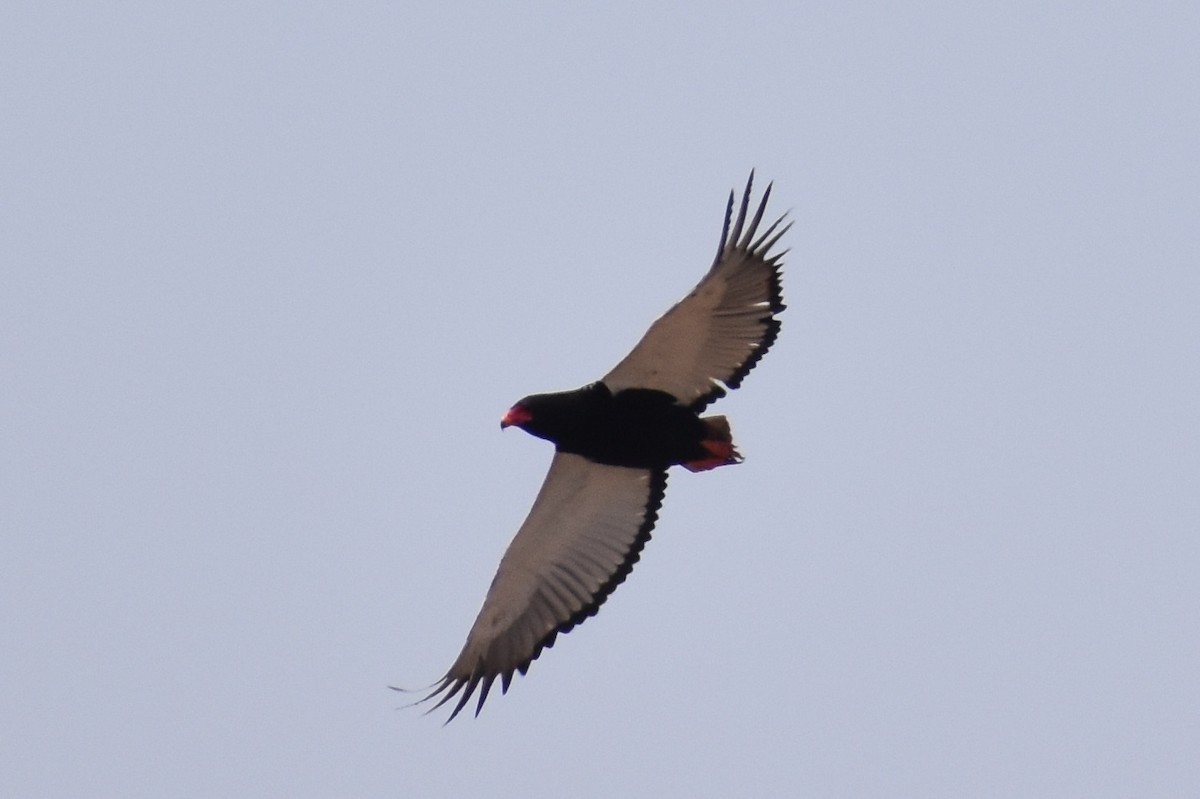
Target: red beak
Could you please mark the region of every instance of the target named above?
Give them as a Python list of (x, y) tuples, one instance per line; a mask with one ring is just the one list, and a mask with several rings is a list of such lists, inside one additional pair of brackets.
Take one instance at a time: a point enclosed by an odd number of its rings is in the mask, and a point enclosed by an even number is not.
[(500, 425), (502, 429), (511, 426), (520, 426), (532, 420), (532, 415), (527, 409), (520, 405), (515, 405), (503, 416)]

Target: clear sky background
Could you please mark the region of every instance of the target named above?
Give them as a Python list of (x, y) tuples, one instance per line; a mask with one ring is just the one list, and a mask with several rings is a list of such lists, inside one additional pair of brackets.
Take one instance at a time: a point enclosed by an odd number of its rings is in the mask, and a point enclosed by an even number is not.
[[(0, 792), (12, 797), (558, 797), (562, 796), (1071, 797), (1200, 796), (1200, 11), (1195, 3), (645, 4), (249, 3), (6, 4), (0, 19)], [(546, 443), (497, 425), (510, 402), (532, 391), (572, 388), (601, 376), (710, 265), (728, 192), (753, 168), (776, 183), (774, 209), (793, 211), (783, 333), (773, 351), (719, 410), (731, 416), (745, 464), (705, 474), (674, 473), (659, 526), (638, 567), (599, 615), (560, 641), (478, 719), (420, 715), (387, 685), (424, 686), (441, 675), (459, 650), (503, 550), (535, 495), (551, 453)]]

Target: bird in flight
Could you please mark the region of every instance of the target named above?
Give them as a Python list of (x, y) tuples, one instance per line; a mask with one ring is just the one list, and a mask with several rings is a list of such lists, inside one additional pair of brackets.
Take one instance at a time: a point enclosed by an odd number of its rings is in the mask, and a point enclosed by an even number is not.
[(548, 473), (529, 513), (505, 553), (461, 653), (445, 675), (420, 702), (438, 699), (431, 711), (458, 697), (447, 722), (458, 716), (478, 689), (477, 716), (498, 677), (506, 694), (515, 671), (523, 675), (545, 647), (595, 613), (633, 568), (653, 530), (665, 491), (668, 467), (679, 464), (694, 472), (741, 462), (725, 417), (699, 415), (710, 404), (738, 386), (775, 341), (780, 328), (782, 252), (770, 252), (791, 225), (783, 215), (759, 233), (771, 189), (769, 185), (749, 220), (752, 171), (734, 220), (734, 192), (730, 194), (716, 260), (695, 288), (651, 326), (633, 350), (600, 380), (573, 391), (529, 395), (513, 405), (501, 419), (501, 428), (514, 426), (556, 445)]

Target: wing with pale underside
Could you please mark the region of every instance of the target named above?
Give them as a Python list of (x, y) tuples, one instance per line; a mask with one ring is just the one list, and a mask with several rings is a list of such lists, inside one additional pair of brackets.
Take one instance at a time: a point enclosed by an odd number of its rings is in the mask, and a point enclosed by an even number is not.
[(752, 218), (747, 220), (753, 176), (751, 172), (736, 220), (730, 228), (735, 197), (731, 192), (718, 253), (713, 266), (692, 292), (653, 324), (638, 344), (602, 381), (614, 392), (627, 388), (648, 388), (666, 391), (697, 412), (737, 386), (774, 343), (781, 325), (776, 315), (784, 309), (780, 275), (782, 252), (773, 255), (770, 251), (791, 226), (783, 215), (762, 233), (758, 232), (772, 187), (767, 188)]
[(631, 571), (655, 524), (666, 486), (666, 470), (649, 470), (596, 464), (576, 454), (557, 453), (530, 512), (508, 548), (460, 656), (426, 699), (439, 698), (434, 710), (459, 695), (450, 720), (466, 706), (477, 687), (480, 691), (475, 713), (479, 712), (495, 679), (500, 678), (505, 693), (515, 671), (524, 674), (543, 649), (552, 645), (557, 635), (566, 632), (594, 613)]

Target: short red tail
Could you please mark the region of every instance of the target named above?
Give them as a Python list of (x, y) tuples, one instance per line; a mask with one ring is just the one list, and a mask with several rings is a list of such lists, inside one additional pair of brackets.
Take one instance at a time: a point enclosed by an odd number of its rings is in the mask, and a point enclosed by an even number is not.
[(736, 464), (742, 461), (742, 457), (733, 444), (729, 423), (724, 416), (703, 417), (707, 436), (699, 443), (712, 456), (683, 463), (684, 467), (693, 472), (709, 470), (720, 466)]

